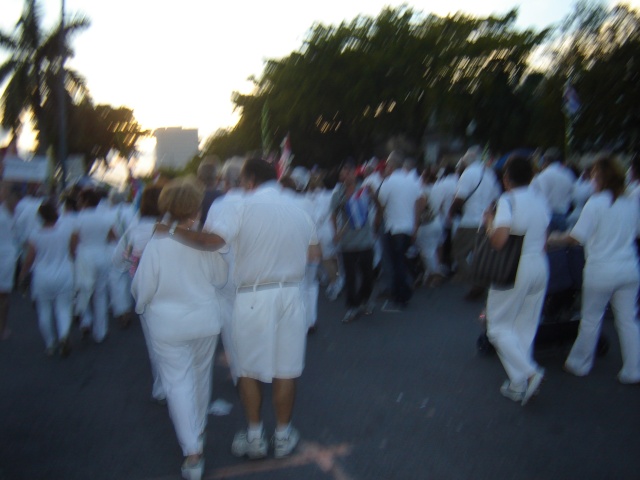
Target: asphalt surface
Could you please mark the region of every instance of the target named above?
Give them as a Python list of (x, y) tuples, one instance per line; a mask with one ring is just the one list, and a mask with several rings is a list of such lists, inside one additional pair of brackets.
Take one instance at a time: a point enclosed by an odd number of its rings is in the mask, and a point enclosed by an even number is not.
[[(350, 324), (342, 324), (343, 297), (330, 304), (321, 293), (317, 334), (308, 337), (306, 370), (299, 382), (294, 421), (303, 438), (296, 454), (286, 460), (238, 460), (229, 453), (234, 432), (244, 426), (243, 415), (221, 354), (216, 354), (213, 399), (223, 399), (233, 405), (229, 415), (208, 417), (205, 479), (336, 479), (341, 480), (402, 479), (640, 479), (640, 386), (621, 386), (615, 378), (621, 364), (617, 335), (610, 320), (603, 327), (610, 342), (610, 353), (598, 359), (592, 373), (586, 378), (572, 377), (561, 370), (569, 345), (553, 345), (536, 349), (536, 357), (548, 374), (540, 393), (525, 408), (501, 396), (498, 389), (506, 377), (497, 357), (479, 355), (475, 343), (482, 329), (477, 320), (483, 304), (464, 302), (462, 286), (446, 285), (437, 289), (419, 289), (407, 310), (399, 314), (379, 311)], [(13, 336), (0, 345), (0, 480), (39, 479), (116, 479), (167, 480), (180, 478), (181, 452), (166, 408), (150, 402), (151, 378), (142, 332), (138, 323), (123, 331), (113, 324), (105, 344), (82, 342), (74, 329), (72, 354), (68, 359), (46, 358), (31, 302), (14, 293), (10, 319)], [(265, 425), (270, 435), (275, 425), (266, 387)]]

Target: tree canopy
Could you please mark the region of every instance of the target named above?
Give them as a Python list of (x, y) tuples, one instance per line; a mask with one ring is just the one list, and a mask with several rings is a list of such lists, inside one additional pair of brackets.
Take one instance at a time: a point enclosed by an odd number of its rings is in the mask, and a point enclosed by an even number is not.
[[(262, 149), (265, 155), (289, 132), (298, 165), (335, 165), (348, 156), (358, 159), (384, 155), (396, 144), (401, 144), (408, 155), (423, 155), (425, 143), (434, 139), (447, 148), (478, 142), (499, 153), (520, 147), (563, 146), (568, 122), (563, 111), (563, 94), (569, 82), (576, 89), (581, 101), (579, 113), (573, 119), (576, 148), (636, 148), (638, 139), (638, 38), (640, 22), (637, 12), (623, 5), (608, 10), (599, 3), (579, 1), (560, 27), (538, 31), (517, 29), (517, 8), (503, 15), (479, 18), (459, 13), (445, 17), (421, 14), (408, 7), (386, 8), (375, 18), (361, 16), (337, 26), (313, 25), (300, 49), (281, 59), (268, 59), (251, 95), (234, 94), (233, 100), (241, 115), (235, 128), (218, 132), (208, 140), (205, 153), (224, 157)], [(535, 59), (545, 49), (547, 64), (536, 66)]]
[[(136, 154), (136, 146), (139, 138), (148, 134), (137, 122), (130, 108), (105, 105), (94, 106), (84, 79), (81, 74), (66, 66), (64, 59), (72, 56), (71, 41), (76, 34), (89, 27), (89, 20), (81, 16), (74, 16), (48, 32), (43, 31), (41, 10), (37, 0), (25, 0), (23, 12), (12, 33), (0, 32), (0, 48), (9, 52), (9, 57), (0, 67), (0, 85), (6, 84), (1, 98), (2, 112), (2, 125), (16, 135), (20, 132), (25, 114), (32, 114), (37, 135), (37, 150), (41, 153), (46, 153), (49, 147), (58, 147), (60, 141), (59, 118), (60, 101), (66, 105), (67, 144), (69, 153), (83, 155), (87, 172), (95, 160), (107, 161), (111, 152), (115, 152), (128, 159)], [(62, 75), (64, 87), (59, 89)]]

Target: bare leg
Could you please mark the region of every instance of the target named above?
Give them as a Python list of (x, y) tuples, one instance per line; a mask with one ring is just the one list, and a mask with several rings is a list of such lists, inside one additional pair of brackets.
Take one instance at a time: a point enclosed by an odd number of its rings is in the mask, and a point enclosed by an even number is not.
[(245, 412), (245, 416), (249, 424), (257, 424), (261, 422), (262, 391), (260, 383), (258, 380), (246, 377), (240, 377), (238, 380), (238, 388), (241, 401)]
[(9, 293), (0, 293), (0, 340), (4, 340), (9, 337), (10, 331), (8, 328), (9, 297)]
[(296, 383), (295, 379), (279, 379), (273, 378), (273, 403), (278, 426), (283, 426), (288, 425), (291, 421), (296, 391)]

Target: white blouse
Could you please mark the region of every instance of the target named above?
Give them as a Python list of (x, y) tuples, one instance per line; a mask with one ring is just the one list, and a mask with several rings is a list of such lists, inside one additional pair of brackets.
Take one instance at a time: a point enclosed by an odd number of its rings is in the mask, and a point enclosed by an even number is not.
[(225, 286), (228, 268), (220, 253), (197, 250), (182, 244), (168, 235), (154, 235), (145, 248), (132, 283), (131, 292), (136, 302), (135, 312), (144, 316), (151, 336), (155, 339), (169, 342), (184, 341), (219, 334), (221, 327), (219, 294), (217, 290)]

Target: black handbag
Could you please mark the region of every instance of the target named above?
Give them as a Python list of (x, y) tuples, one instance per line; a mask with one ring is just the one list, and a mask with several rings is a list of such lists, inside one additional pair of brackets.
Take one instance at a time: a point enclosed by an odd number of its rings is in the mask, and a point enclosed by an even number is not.
[(496, 250), (491, 244), (489, 237), (484, 234), (478, 234), (473, 254), (473, 258), (471, 268), (471, 276), (474, 284), (486, 286), (493, 285), (501, 287), (513, 286), (515, 282), (521, 254), (524, 236), (516, 235), (510, 235), (505, 245), (500, 250)]
[(514, 285), (518, 269), (524, 238), (522, 235), (510, 235), (504, 246), (498, 251), (492, 246), (488, 235), (479, 233), (476, 238), (471, 267), (471, 276), (474, 284), (479, 285), (488, 286), (492, 285), (500, 287), (508, 287)]

